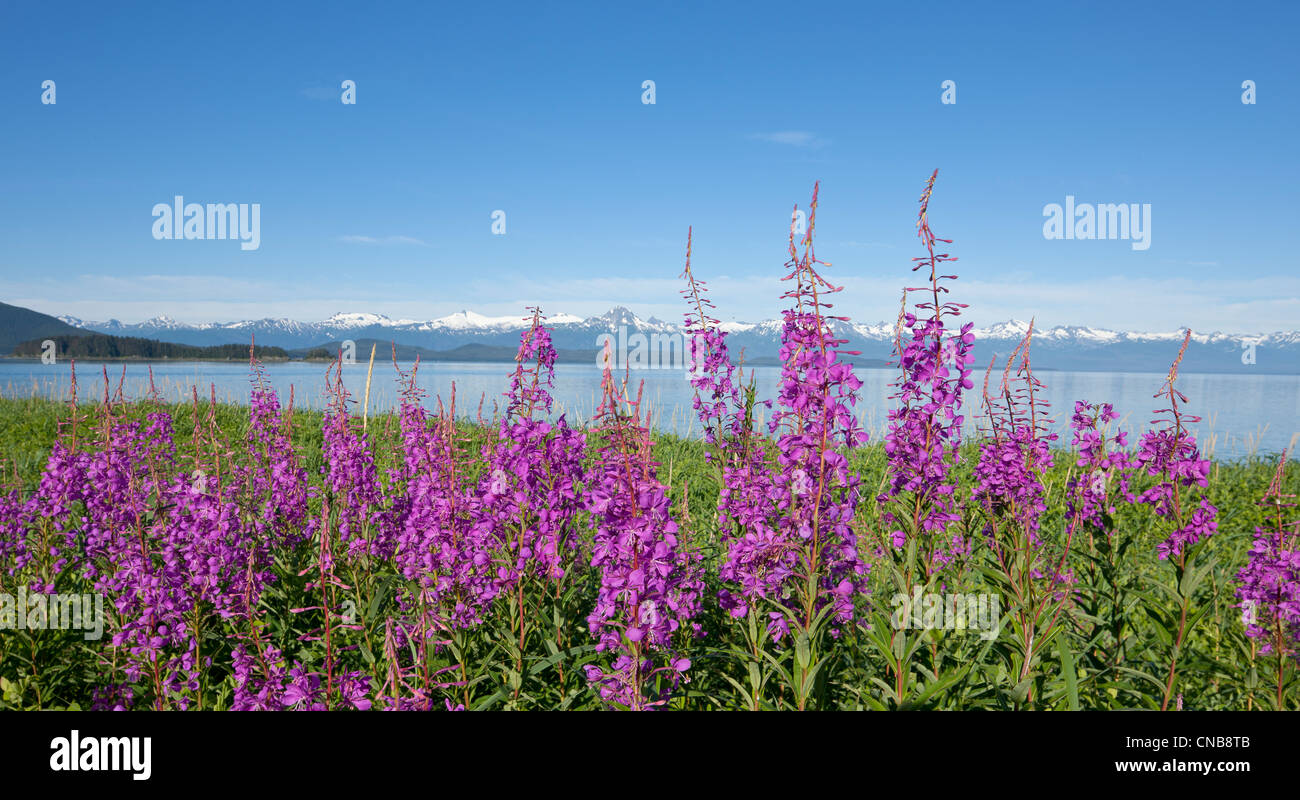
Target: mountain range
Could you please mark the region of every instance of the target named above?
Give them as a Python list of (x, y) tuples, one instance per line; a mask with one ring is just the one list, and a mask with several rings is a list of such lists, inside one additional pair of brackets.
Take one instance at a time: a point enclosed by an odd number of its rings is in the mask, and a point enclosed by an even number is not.
[[(431, 320), (394, 319), (373, 313), (338, 313), (323, 321), (307, 323), (284, 318), (187, 325), (164, 315), (133, 325), (114, 320), (99, 322), (63, 316), (56, 319), (70, 327), (118, 336), (144, 337), (185, 344), (207, 346), (254, 340), (259, 344), (294, 350), (335, 345), (343, 340), (374, 340), (430, 350), (451, 351), (471, 344), (486, 349), (513, 348), (526, 324), (523, 315), (490, 317), (467, 310)], [(1146, 333), (1077, 326), (1035, 327), (1032, 361), (1038, 369), (1129, 372), (1165, 372), (1175, 355), (1184, 335), (1179, 331)], [(1186, 372), (1300, 374), (1300, 330), (1251, 335), (1195, 332), (1180, 369)], [(569, 314), (553, 314), (546, 319), (556, 348), (596, 354), (600, 335), (626, 329), (627, 335), (679, 335), (682, 325), (653, 318), (643, 319), (624, 307), (615, 307), (605, 314), (585, 318)], [(769, 320), (755, 323), (723, 322), (733, 355), (743, 348), (750, 363), (764, 363), (778, 356), (781, 320)], [(890, 358), (895, 327), (891, 321), (872, 324), (834, 322), (834, 331), (868, 362)], [(992, 356), (1007, 356), (1029, 328), (1025, 321), (1011, 320), (975, 330), (977, 367), (982, 370)]]

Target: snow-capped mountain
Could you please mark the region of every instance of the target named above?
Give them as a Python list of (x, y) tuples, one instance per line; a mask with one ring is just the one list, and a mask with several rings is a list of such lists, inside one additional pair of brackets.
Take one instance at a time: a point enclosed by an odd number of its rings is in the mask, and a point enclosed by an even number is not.
[[(220, 323), (186, 324), (164, 315), (133, 325), (114, 320), (97, 322), (62, 316), (58, 319), (76, 327), (114, 335), (142, 337), (196, 345), (241, 343), (253, 338), (260, 344), (299, 350), (347, 340), (370, 339), (445, 351), (471, 344), (513, 348), (526, 324), (526, 315), (487, 316), (467, 309), (430, 320), (394, 319), (376, 313), (340, 312), (319, 323), (270, 318)], [(1035, 327), (1033, 359), (1037, 368), (1126, 372), (1165, 371), (1184, 336), (1181, 331), (1155, 332), (1118, 331), (1087, 326)], [(1251, 334), (1195, 333), (1181, 369), (1189, 372), (1300, 373), (1300, 331)], [(601, 315), (589, 317), (560, 313), (547, 316), (556, 348), (572, 350), (597, 349), (600, 334), (674, 335), (682, 332), (681, 324), (640, 317), (625, 307), (616, 307)], [(743, 348), (749, 361), (776, 357), (782, 324), (779, 319), (756, 322), (722, 322), (733, 353)], [(833, 322), (834, 331), (848, 342), (845, 348), (861, 351), (863, 359), (888, 360), (895, 336), (894, 322), (854, 323)], [(1030, 326), (1019, 319), (975, 328), (977, 365), (984, 366), (992, 356), (1009, 354)]]
[[(260, 344), (290, 348), (310, 347), (346, 339), (372, 338), (434, 349), (449, 349), (466, 344), (513, 345), (518, 343), (518, 333), (528, 325), (526, 315), (488, 316), (469, 310), (463, 310), (446, 316), (428, 320), (393, 319), (380, 314), (351, 312), (335, 314), (323, 321), (310, 323), (275, 318), (219, 323), (184, 324), (164, 315), (135, 324), (125, 324), (115, 319), (104, 322), (91, 321), (65, 316), (58, 319), (76, 327), (112, 335), (157, 338), (188, 344), (205, 345), (247, 341), (251, 335)], [(595, 348), (595, 336), (601, 333), (617, 333), (621, 327), (632, 333), (680, 333), (680, 326), (652, 318), (642, 319), (625, 307), (615, 307), (605, 314), (586, 318), (564, 313), (548, 315), (546, 322), (554, 330), (558, 346), (568, 348)], [(771, 330), (779, 334), (779, 325)]]

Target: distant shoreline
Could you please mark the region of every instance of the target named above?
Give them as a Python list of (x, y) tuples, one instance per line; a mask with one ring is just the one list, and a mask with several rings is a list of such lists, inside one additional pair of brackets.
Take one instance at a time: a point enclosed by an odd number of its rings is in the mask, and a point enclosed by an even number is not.
[[(90, 357), (77, 359), (62, 357), (53, 366), (68, 364), (75, 360), (90, 363), (139, 363), (143, 364), (162, 363), (170, 364), (183, 363), (248, 363), (247, 357), (226, 359), (189, 357), (183, 358), (147, 358), (132, 356), (125, 357)], [(293, 362), (306, 363), (330, 363), (325, 359), (297, 359), (282, 357), (267, 356), (258, 359), (264, 363), (289, 363)], [(27, 363), (42, 364), (40, 357), (3, 355), (0, 360), (11, 363)]]
[[(178, 358), (100, 357), (75, 359), (79, 363), (174, 364), (248, 364), (247, 356), (233, 359), (197, 358)], [(1164, 371), (1100, 369), (1081, 365), (1076, 367), (1034, 366), (1035, 373), (1063, 373), (1104, 374), (1165, 377)], [(1290, 372), (1263, 370), (1251, 373), (1190, 369), (1182, 368), (1180, 374), (1250, 379), (1262, 377), (1277, 378), (1300, 377), (1300, 372)], [(427, 354), (419, 354), (421, 363), (481, 365), (486, 364), (515, 364), (514, 358), (483, 357), (479, 358), (431, 356)], [(314, 364), (327, 365), (334, 362), (334, 358), (269, 357), (258, 358), (264, 364)], [(887, 361), (871, 359), (845, 359), (856, 369), (897, 370)], [(780, 369), (783, 363), (777, 358), (761, 358), (734, 365), (746, 368)], [(590, 359), (558, 359), (557, 366), (585, 365), (599, 371), (594, 352)], [(39, 358), (26, 356), (0, 355), (0, 363), (41, 363)], [(382, 365), (392, 363), (391, 357), (376, 356), (376, 370)], [(414, 364), (415, 358), (399, 357), (398, 364)], [(367, 364), (368, 357), (359, 357), (350, 366)], [(669, 371), (663, 369), (633, 369), (634, 372), (658, 372)], [(60, 357), (57, 366), (68, 365), (73, 359)], [(976, 369), (976, 375), (982, 377), (984, 371)], [(624, 371), (622, 365), (614, 371)]]
[[(398, 363), (414, 363), (416, 354), (422, 363), (515, 364), (514, 349), (499, 348), (502, 352), (467, 355), (453, 351), (430, 351), (411, 348), (404, 354), (400, 345)], [(126, 356), (108, 357), (77, 357), (78, 361), (96, 363), (247, 363), (247, 355), (231, 358), (184, 357), (180, 358)], [(1300, 369), (1288, 370), (1262, 366), (1249, 372), (1203, 369), (1185, 363), (1180, 369), (1180, 374), (1251, 378), (1263, 376), (1282, 377), (1300, 376)], [(1082, 373), (1112, 373), (1126, 375), (1165, 375), (1168, 368), (1128, 370), (1098, 367), (1088, 364), (1065, 366), (1035, 364), (1035, 373), (1075, 372)], [(561, 350), (556, 365), (584, 364), (598, 370), (597, 358), (600, 352), (593, 349), (589, 354)], [(330, 364), (335, 357), (304, 357), (292, 354), (288, 356), (258, 356), (263, 363), (278, 363)], [(859, 369), (897, 369), (894, 365), (883, 359), (850, 358), (841, 361)], [(771, 368), (780, 368), (784, 364), (776, 357), (745, 359), (743, 365), (733, 362), (735, 366)], [(0, 363), (40, 363), (39, 356), (18, 356), (11, 354), (0, 354)], [(376, 364), (392, 362), (391, 356), (382, 350), (376, 355)], [(355, 363), (365, 364), (369, 357), (358, 347)], [(64, 364), (73, 359), (60, 355), (57, 363)], [(975, 374), (983, 376), (983, 368), (976, 367)], [(993, 372), (1001, 373), (1001, 364)]]

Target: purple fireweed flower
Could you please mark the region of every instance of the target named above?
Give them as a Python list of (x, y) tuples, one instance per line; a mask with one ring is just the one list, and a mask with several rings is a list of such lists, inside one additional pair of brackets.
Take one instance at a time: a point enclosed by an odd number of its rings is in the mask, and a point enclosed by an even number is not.
[(730, 359), (725, 332), (719, 328), (719, 321), (709, 314), (714, 305), (707, 298), (706, 282), (695, 277), (691, 267), (691, 232), (688, 228), (687, 256), (683, 276), (688, 286), (680, 292), (692, 309), (684, 314), (694, 399), (693, 405), (703, 429), (707, 446), (706, 459), (722, 469), (721, 485), (717, 507), (718, 519), (727, 552), (719, 574), (725, 583), (738, 585), (738, 593), (724, 587), (718, 592), (722, 607), (737, 618), (747, 615), (751, 603), (762, 597), (782, 598), (788, 580), (793, 576), (797, 553), (779, 532), (779, 502), (786, 493), (777, 485), (774, 471), (768, 464), (763, 441), (757, 434), (753, 417), (754, 385), (744, 388)]
[[(262, 364), (250, 354), (252, 377), (248, 431), (245, 450), (247, 462), (236, 466), (228, 488), (222, 485), (219, 473), (212, 480), (200, 471), (191, 475), (188, 490), (181, 491), (175, 515), (187, 515), (207, 533), (198, 537), (191, 561), (200, 576), (206, 572), (200, 563), (215, 557), (220, 561), (221, 589), (214, 601), (221, 616), (251, 618), (265, 586), (275, 581), (272, 567), (276, 550), (294, 548), (314, 535), (316, 521), (307, 514), (308, 488), (307, 471), (301, 466), (292, 444), (290, 428), (292, 408), (282, 409), (276, 393), (266, 385)], [(229, 519), (233, 502), (246, 511), (238, 525)], [(207, 563), (209, 569), (218, 569), (217, 564)]]
[(0, 562), (8, 565), (7, 572), (12, 576), (32, 563), (40, 576), (32, 585), (32, 591), (54, 592), (54, 578), (66, 568), (75, 568), (84, 551), (77, 511), (83, 508), (86, 497), (93, 489), (87, 478), (91, 455), (78, 445), (76, 428), (80, 417), (77, 406), (77, 382), (75, 359), (70, 368), (69, 420), (60, 422), (58, 435), (40, 477), (36, 492), (25, 502), (21, 502), (16, 491), (9, 497), (8, 506), (0, 515)]
[[(690, 662), (672, 655), (673, 635), (697, 615), (703, 585), (695, 561), (680, 550), (666, 488), (658, 481), (648, 431), (642, 424), (641, 399), (623, 402), (607, 361), (603, 379), (604, 396), (598, 414), (598, 432), (605, 440), (588, 475), (584, 502), (594, 526), (591, 563), (601, 578), (595, 606), (588, 618), (589, 629), (598, 642), (596, 650), (613, 654), (613, 662), (607, 666), (588, 665), (585, 673), (604, 701), (634, 710), (645, 710), (665, 703), (673, 687), (684, 677)], [(653, 689), (657, 677), (663, 677), (660, 691)]]
[(522, 332), (516, 359), (517, 365), (511, 379), (511, 388), (506, 394), (508, 401), (506, 415), (530, 419), (537, 410), (552, 411), (552, 401), (549, 391), (554, 385), (554, 369), (557, 353), (551, 341), (550, 331), (543, 324), (545, 318), (539, 308), (530, 308), (531, 315), (529, 328)]
[(6, 574), (13, 575), (23, 568), (30, 559), (28, 539), (29, 522), (25, 517), (25, 504), (18, 490), (14, 489), (6, 493), (0, 493), (0, 564), (6, 565)]
[[(1118, 482), (1117, 478), (1132, 466), (1128, 455), (1122, 448), (1127, 447), (1127, 433), (1118, 431), (1112, 440), (1107, 437), (1107, 424), (1119, 418), (1111, 404), (1090, 404), (1084, 401), (1077, 401), (1070, 425), (1073, 432), (1072, 445), (1080, 455), (1075, 465), (1079, 470), (1070, 478), (1066, 488), (1066, 508), (1071, 532), (1079, 522), (1087, 526), (1091, 533), (1109, 535), (1113, 532), (1107, 528), (1106, 517), (1117, 512), (1109, 493), (1112, 485)], [(1120, 449), (1108, 449), (1107, 445), (1112, 443)]]
[(167, 489), (168, 505), (167, 526), (163, 546), (165, 560), (175, 560), (179, 566), (181, 586), (192, 602), (214, 611), (224, 618), (246, 618), (260, 597), (263, 586), (274, 578), (271, 572), (272, 549), (270, 542), (262, 542), (247, 533), (247, 529), (242, 525), (238, 504), (231, 500), (224, 500), (210, 490), (204, 477), (180, 476)]
[(276, 545), (291, 548), (311, 538), (313, 521), (307, 515), (307, 473), (300, 465), (291, 440), (290, 427), (292, 408), (282, 410), (276, 393), (264, 384), (261, 362), (253, 361), (254, 385), (250, 394), (250, 421), (247, 442), (247, 451), (251, 465), (249, 474), (244, 477), (255, 513), (252, 523), (258, 537), (269, 539)]
[(505, 414), (499, 422), (496, 441), (483, 453), (487, 468), (480, 482), (481, 514), (479, 524), (484, 527), (488, 546), (493, 548), (498, 591), (505, 593), (517, 588), (521, 577), (526, 575), (557, 580), (565, 574), (567, 557), (577, 544), (573, 535), (576, 514), (579, 509), (586, 436), (569, 427), (563, 415), (553, 424), (534, 416), (537, 412), (550, 411), (553, 402), (547, 389), (552, 385), (556, 355), (539, 309), (532, 309), (531, 325), (522, 335)]
[(1238, 572), (1237, 579), (1240, 584), (1236, 591), (1246, 624), (1247, 635), (1262, 642), (1260, 651), (1265, 654), (1275, 653), (1279, 656), (1278, 689), (1281, 697), (1283, 679), (1281, 659), (1294, 657), (1300, 644), (1300, 519), (1291, 520), (1286, 517), (1295, 509), (1294, 495), (1283, 493), (1282, 488), (1289, 452), (1284, 450), (1271, 483), (1259, 502), (1266, 510), (1266, 525), (1257, 526), (1247, 565)]
[(50, 593), (55, 591), (55, 578), (66, 569), (77, 566), (83, 554), (78, 513), (92, 488), (87, 479), (91, 456), (85, 449), (76, 450), (62, 436), (53, 445), (35, 493), (24, 501), (16, 489), (0, 500), (0, 564), (6, 564), (6, 573), (13, 576), (30, 567), (35, 576), (30, 587), (32, 591)]
[[(983, 512), (985, 523), (982, 532), (999, 570), (1007, 578), (1018, 601), (1015, 610), (1023, 648), (1030, 653), (1048, 637), (1070, 595), (1069, 589), (1075, 582), (1073, 570), (1065, 568), (1073, 530), (1072, 526), (1058, 555), (1049, 553), (1039, 535), (1041, 515), (1046, 511), (1044, 476), (1054, 463), (1050, 446), (1059, 436), (1046, 430), (1053, 421), (1047, 417), (1049, 405), (1042, 397), (1043, 385), (1033, 374), (1030, 358), (1033, 330), (1032, 320), (1024, 337), (1007, 360), (998, 392), (990, 396), (988, 385), (993, 363), (991, 359), (982, 394), (989, 424), (980, 443), (972, 498)], [(1019, 358), (1019, 365), (1013, 375), (1012, 368)]]
[(283, 692), (282, 701), (284, 709), (321, 711), (329, 709), (325, 696), (326, 692), (319, 673), (306, 671), (300, 662), (295, 661), (293, 666), (288, 670), (288, 680)]
[[(251, 655), (241, 644), (232, 649), (234, 692), (231, 705), (233, 711), (267, 710), (326, 710), (330, 707), (321, 673), (308, 670), (296, 660), (289, 666), (280, 650), (268, 645)], [(370, 709), (369, 678), (363, 672), (351, 671), (338, 677), (339, 702), (334, 708)]]
[(85, 496), (85, 554), (83, 574), (113, 605), (111, 646), (117, 649), (127, 681), (146, 681), (151, 687), (153, 708), (189, 706), (188, 694), (197, 690), (196, 641), (190, 620), (196, 597), (187, 588), (187, 575), (167, 515), (158, 512), (167, 505), (174, 486), (175, 456), (170, 416), (160, 411), (149, 412), (143, 420), (127, 420), (122, 404), (109, 403), (102, 411), (101, 449), (91, 456), (85, 475), (92, 488)]
[[(850, 470), (846, 453), (868, 440), (853, 410), (861, 383), (844, 357), (858, 354), (838, 349), (847, 341), (833, 334), (832, 322), (848, 322), (848, 317), (830, 315), (825, 297), (843, 290), (827, 282), (817, 271), (813, 244), (818, 188), (814, 187), (801, 256), (796, 253), (794, 221), (791, 225), (787, 281), (795, 283), (782, 297), (793, 302), (793, 307), (784, 311), (780, 355), (783, 362), (776, 409), (768, 429), (776, 436), (777, 472), (769, 492), (780, 515), (771, 537), (788, 552), (774, 573), (782, 575), (781, 595), (772, 599), (786, 601), (810, 579), (816, 587), (816, 597), (797, 597), (802, 627), (808, 628), (816, 611), (829, 603), (837, 623), (848, 624), (854, 617), (854, 598), (864, 590), (868, 565), (860, 558), (853, 523), (861, 493), (859, 476)], [(780, 636), (792, 619), (770, 623), (774, 638)]]
[(288, 671), (280, 651), (269, 645), (260, 650), (255, 649), (253, 656), (243, 645), (236, 645), (231, 652), (234, 691), (230, 708), (235, 711), (262, 710), (281, 710), (285, 708), (284, 701)]
[(1192, 486), (1207, 487), (1210, 462), (1202, 457), (1194, 437), (1184, 427), (1184, 423), (1200, 422), (1200, 417), (1184, 415), (1178, 405), (1189, 401), (1175, 386), (1178, 368), (1189, 342), (1192, 331), (1188, 329), (1178, 355), (1172, 365), (1164, 386), (1154, 396), (1167, 398), (1170, 407), (1157, 410), (1156, 427), (1142, 434), (1132, 461), (1135, 470), (1160, 479), (1154, 485), (1136, 496), (1124, 479), (1122, 489), (1131, 502), (1151, 506), (1158, 516), (1165, 518), (1174, 524), (1174, 530), (1156, 547), (1160, 559), (1183, 558), (1185, 549), (1217, 532), (1217, 509), (1202, 495), (1192, 507), (1190, 490)]
[(684, 315), (684, 329), (686, 334), (690, 381), (694, 389), (693, 406), (702, 425), (705, 442), (715, 448), (706, 451), (706, 459), (712, 462), (722, 453), (724, 463), (734, 460), (738, 450), (747, 446), (753, 438), (752, 418), (744, 413), (746, 409), (741, 382), (738, 378), (736, 365), (732, 365), (726, 339), (728, 334), (719, 328), (719, 320), (710, 315), (714, 305), (707, 297), (707, 282), (696, 277), (691, 267), (692, 230), (688, 228), (688, 243), (684, 270), (681, 276), (688, 284), (680, 293), (691, 308)]
[(341, 378), (342, 362), (340, 358), (336, 363), (336, 376), (329, 384), (331, 406), (324, 419), (324, 450), (326, 462), (321, 471), (327, 476), (326, 487), (339, 502), (334, 504), (339, 508), (338, 527), (341, 541), (347, 545), (348, 557), (355, 559), (367, 553), (381, 559), (389, 558), (395, 545), (394, 537), (384, 523), (387, 519), (383, 513), (382, 493), (377, 470), (366, 433), (354, 430), (353, 420), (348, 406), (349, 396)]
[[(1039, 516), (1046, 510), (1043, 494), (1042, 475), (1053, 465), (1050, 444), (1059, 437), (1044, 430), (1053, 421), (1046, 417), (1047, 404), (1041, 395), (1042, 383), (1033, 375), (1029, 355), (1033, 332), (1032, 320), (1025, 336), (1008, 360), (1002, 376), (1001, 387), (996, 398), (989, 395), (987, 373), (983, 395), (989, 421), (989, 429), (979, 449), (979, 459), (974, 471), (975, 481), (974, 498), (992, 518), (984, 532), (993, 538), (998, 521), (1015, 526), (1027, 533), (1031, 546), (1038, 547)], [(1018, 355), (1021, 363), (1013, 377), (1010, 371)]]
[[(941, 282), (957, 276), (939, 274), (939, 265), (957, 258), (933, 252), (936, 242), (952, 243), (935, 237), (928, 224), (928, 207), (937, 171), (931, 176), (920, 199), (918, 234), (927, 250), (927, 256), (914, 259), (913, 272), (928, 265), (930, 286), (904, 289), (894, 350), (896, 361), (903, 373), (892, 396), (899, 406), (890, 410), (885, 446), (888, 462), (888, 487), (878, 499), (885, 508), (882, 518), (896, 546), (902, 547), (907, 535), (921, 536), (927, 569), (934, 571), (969, 549), (959, 533), (949, 533), (950, 527), (961, 519), (956, 499), (956, 479), (953, 470), (960, 458), (962, 391), (972, 388), (971, 368), (974, 339), (970, 322), (962, 326), (959, 332), (949, 333), (944, 317), (957, 317), (965, 304), (941, 301), (941, 295), (949, 291)], [(927, 292), (928, 300), (915, 304), (918, 314), (906, 311), (907, 294), (918, 291)]]
[(102, 686), (93, 686), (92, 691), (91, 711), (121, 711), (130, 710), (135, 700), (135, 692), (128, 683), (115, 683)]
[(423, 405), (423, 391), (416, 385), (420, 360), (418, 356), (410, 373), (405, 372), (398, 366), (395, 343), (392, 352), (401, 399), (398, 415), (402, 458), (389, 472), (389, 491), (388, 506), (383, 511), (383, 525), (395, 534), (394, 551), (402, 546), (402, 531), (410, 512), (410, 495), (408, 490), (418, 476), (432, 470), (434, 455), (426, 411)]
[(463, 471), (456, 438), (454, 385), (450, 409), (441, 411), (431, 424), (423, 407), (410, 397), (404, 398), (401, 413), (402, 434), (406, 447), (406, 481), (400, 502), (405, 510), (397, 535), (393, 563), (406, 579), (417, 584), (410, 605), (424, 609), (429, 621), (425, 630), (471, 627), (481, 622), (485, 611), (498, 593), (491, 562), (492, 552), (477, 486), (471, 485)]

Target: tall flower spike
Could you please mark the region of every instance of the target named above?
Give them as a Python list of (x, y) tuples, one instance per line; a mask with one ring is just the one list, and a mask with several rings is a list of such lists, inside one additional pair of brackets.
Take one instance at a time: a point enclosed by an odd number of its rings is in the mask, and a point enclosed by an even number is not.
[[(1033, 374), (1029, 354), (1033, 331), (1032, 320), (1025, 336), (1012, 354), (1003, 373), (999, 398), (988, 397), (986, 376), (985, 402), (990, 422), (990, 434), (980, 446), (979, 462), (975, 470), (976, 486), (974, 496), (991, 516), (1002, 519), (1026, 532), (1032, 545), (1038, 547), (1039, 516), (1047, 509), (1043, 497), (1042, 477), (1053, 463), (1049, 445), (1058, 438), (1056, 434), (1045, 432), (1050, 420), (1040, 415), (1048, 407), (1038, 391), (1044, 387)], [(1021, 362), (1015, 375), (1011, 376), (1011, 367), (1018, 355)]]
[(1217, 532), (1217, 510), (1202, 493), (1195, 508), (1189, 508), (1187, 495), (1192, 486), (1207, 488), (1210, 462), (1201, 456), (1195, 437), (1186, 429), (1185, 424), (1199, 422), (1201, 417), (1188, 415), (1178, 407), (1189, 400), (1175, 387), (1179, 365), (1186, 352), (1192, 333), (1189, 328), (1162, 388), (1153, 396), (1168, 401), (1168, 408), (1157, 409), (1152, 428), (1141, 436), (1134, 459), (1134, 468), (1159, 479), (1152, 487), (1134, 497), (1124, 481), (1125, 491), (1133, 502), (1151, 506), (1157, 515), (1168, 519), (1176, 527), (1157, 548), (1160, 559), (1174, 558), (1182, 560), (1185, 549)]
[(556, 352), (539, 308), (532, 308), (530, 326), (521, 335), (506, 413), (499, 422), (497, 440), (483, 450), (487, 466), (479, 488), (483, 506), (483, 523), (496, 554), (496, 576), (499, 592), (517, 591), (522, 610), (522, 576), (530, 575), (545, 579), (559, 579), (565, 573), (570, 552), (576, 546), (573, 529), (578, 508), (586, 435), (569, 427), (563, 414), (553, 423), (538, 417), (538, 412), (551, 412), (552, 400), (548, 390), (553, 383)]
[(774, 544), (788, 549), (771, 576), (780, 580), (781, 595), (793, 591), (789, 578), (801, 578), (800, 585), (816, 587), (816, 595), (797, 598), (799, 621), (771, 611), (772, 634), (779, 638), (793, 622), (809, 629), (817, 612), (829, 603), (839, 624), (848, 624), (853, 618), (855, 597), (863, 590), (868, 567), (859, 556), (853, 522), (860, 496), (860, 477), (848, 467), (847, 451), (866, 442), (867, 437), (853, 410), (861, 383), (845, 356), (859, 354), (839, 348), (848, 341), (835, 335), (832, 321), (848, 322), (848, 318), (827, 313), (832, 306), (824, 298), (840, 291), (817, 271), (818, 264), (813, 245), (819, 185), (815, 184), (800, 256), (795, 248), (795, 222), (791, 222), (789, 272), (782, 280), (794, 282), (782, 297), (794, 305), (784, 311), (780, 355), (783, 362), (777, 405), (768, 429), (777, 437), (776, 504), (780, 514)]
[(1132, 465), (1124, 448), (1128, 447), (1127, 432), (1117, 431), (1113, 438), (1108, 437), (1107, 424), (1119, 418), (1111, 404), (1091, 404), (1085, 401), (1077, 401), (1070, 424), (1073, 434), (1071, 445), (1079, 454), (1075, 472), (1067, 483), (1066, 494), (1068, 533), (1073, 534), (1079, 525), (1085, 526), (1090, 536), (1099, 535), (1108, 537), (1114, 532), (1108, 527), (1107, 517), (1117, 512), (1110, 496), (1118, 476), (1122, 476)]
[(424, 423), (422, 410), (409, 409), (403, 435), (416, 449), (415, 462), (423, 468), (406, 483), (404, 501), (409, 509), (397, 539), (395, 563), (404, 576), (418, 587), (410, 602), (425, 609), (427, 620), (422, 630), (427, 633), (440, 628), (465, 629), (479, 624), (497, 592), (491, 569), (491, 548), (485, 537), (478, 486), (469, 483), (464, 473), (464, 460), (457, 448), (455, 418), (456, 399), (454, 382), (449, 407), (440, 407), (431, 427)]
[(963, 325), (958, 333), (948, 333), (944, 317), (957, 317), (966, 305), (942, 300), (949, 290), (943, 283), (958, 277), (940, 273), (940, 266), (957, 258), (935, 251), (936, 242), (952, 243), (933, 234), (928, 223), (929, 204), (938, 170), (931, 175), (921, 196), (917, 230), (928, 255), (916, 258), (913, 271), (929, 267), (929, 286), (905, 288), (905, 293), (925, 292), (929, 298), (915, 304), (915, 312), (904, 312), (894, 356), (902, 374), (892, 398), (899, 404), (889, 411), (885, 449), (888, 461), (888, 485), (878, 500), (885, 508), (882, 519), (889, 526), (895, 546), (902, 547), (909, 535), (919, 537), (927, 571), (935, 571), (969, 548), (959, 533), (949, 533), (950, 525), (961, 520), (956, 501), (955, 467), (960, 460), (962, 391), (973, 388), (971, 368), (974, 339), (971, 322)]
[(1300, 518), (1294, 518), (1295, 495), (1283, 492), (1284, 475), (1290, 452), (1284, 450), (1270, 484), (1258, 503), (1266, 509), (1264, 525), (1257, 526), (1247, 565), (1237, 573), (1239, 585), (1236, 591), (1247, 627), (1247, 635), (1262, 643), (1260, 652), (1276, 656), (1276, 680), (1278, 708), (1282, 708), (1287, 669), (1300, 647)]
[(384, 526), (382, 495), (377, 469), (367, 433), (355, 431), (350, 408), (351, 399), (342, 379), (342, 357), (333, 364), (334, 379), (327, 378), (327, 390), (330, 396), (330, 406), (324, 419), (323, 434), (325, 462), (321, 469), (327, 477), (327, 487), (338, 500), (338, 526), (341, 542), (346, 544), (349, 557), (356, 558), (366, 553), (382, 558), (390, 556), (395, 545), (395, 534)]
[(703, 584), (692, 561), (679, 548), (676, 523), (671, 517), (668, 490), (657, 478), (648, 431), (643, 425), (640, 391), (635, 401), (621, 399), (608, 360), (602, 377), (603, 399), (598, 412), (598, 432), (604, 440), (588, 477), (585, 502), (594, 526), (591, 566), (598, 571), (600, 583), (594, 608), (588, 617), (589, 631), (598, 639), (597, 650), (614, 655), (609, 666), (587, 665), (586, 676), (605, 702), (633, 710), (644, 710), (665, 704), (673, 688), (684, 678), (690, 662), (673, 654), (673, 635), (697, 615)]
[(736, 367), (731, 362), (725, 333), (711, 314), (712, 305), (707, 296), (706, 282), (696, 277), (691, 265), (692, 234), (689, 228), (686, 261), (682, 276), (688, 284), (680, 293), (690, 308), (684, 315), (696, 415), (702, 426), (706, 443), (706, 459), (721, 470), (721, 485), (717, 504), (718, 522), (727, 552), (719, 574), (724, 582), (738, 586), (738, 593), (727, 587), (719, 591), (720, 604), (735, 617), (744, 617), (755, 600), (764, 597), (781, 598), (786, 579), (793, 574), (794, 552), (778, 533), (777, 503), (783, 494), (766, 462), (764, 443), (755, 428), (753, 412), (755, 390), (752, 383), (742, 388)]
[[(688, 242), (684, 269), (681, 276), (688, 284), (680, 293), (690, 306), (684, 317), (684, 329), (687, 339), (691, 383), (694, 389), (693, 406), (702, 425), (706, 444), (727, 447), (725, 428), (727, 418), (740, 404), (740, 393), (733, 380), (735, 368), (730, 362), (725, 332), (719, 329), (719, 320), (711, 316), (713, 305), (707, 296), (706, 282), (696, 277), (691, 266), (692, 230), (688, 227)], [(715, 459), (715, 453), (706, 450), (706, 459)]]

